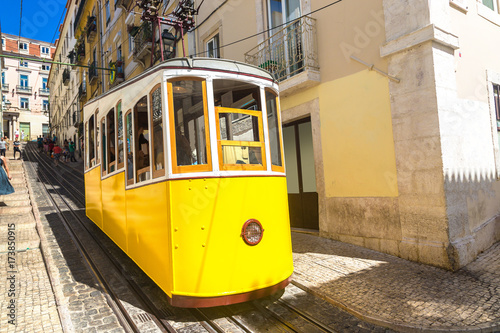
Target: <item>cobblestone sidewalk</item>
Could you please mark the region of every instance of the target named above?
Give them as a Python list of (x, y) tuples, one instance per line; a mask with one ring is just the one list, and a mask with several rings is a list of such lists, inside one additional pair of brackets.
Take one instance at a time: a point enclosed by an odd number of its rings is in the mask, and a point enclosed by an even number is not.
[(410, 332), (435, 331), (500, 332), (500, 243), (496, 244), (472, 263), (457, 272), (452, 272), (412, 262), (359, 247), (311, 235), (293, 232), (292, 237), (295, 271), (292, 279), (297, 283), (364, 320), (379, 325), (402, 331)]

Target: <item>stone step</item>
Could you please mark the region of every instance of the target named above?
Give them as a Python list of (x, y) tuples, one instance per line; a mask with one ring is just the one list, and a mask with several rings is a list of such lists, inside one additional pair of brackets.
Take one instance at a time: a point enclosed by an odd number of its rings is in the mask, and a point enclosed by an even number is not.
[(13, 186), (16, 185), (26, 185), (26, 179), (25, 181), (24, 176), (20, 175), (19, 176), (13, 175), (11, 172), (12, 180), (11, 178), (10, 182)]
[(39, 248), (40, 243), (40, 239), (37, 231), (33, 228), (28, 229), (9, 229), (9, 231), (12, 230), (14, 234), (9, 235), (9, 232), (3, 232), (0, 236), (0, 253), (8, 252), (8, 241), (15, 241), (15, 251), (21, 251), (29, 249)]
[(13, 215), (6, 215), (0, 216), (0, 233), (6, 232), (10, 224), (15, 224), (15, 229), (27, 229), (36, 227), (36, 222), (32, 213), (30, 212), (25, 214)]
[(32, 211), (32, 207), (30, 206), (11, 207), (7, 206), (0, 206), (0, 216), (15, 215), (25, 214)]
[(22, 193), (14, 192), (14, 193), (7, 195), (0, 195), (0, 202), (4, 202), (20, 200), (28, 200), (29, 198), (29, 193)]
[(7, 196), (5, 196), (7, 200), (3, 201), (3, 203), (5, 206), (2, 207), (16, 207), (31, 206), (31, 202), (29, 199), (21, 200), (9, 200), (11, 199)]
[(23, 187), (13, 186), (15, 191), (13, 194), (27, 194), (29, 192), (27, 187)]

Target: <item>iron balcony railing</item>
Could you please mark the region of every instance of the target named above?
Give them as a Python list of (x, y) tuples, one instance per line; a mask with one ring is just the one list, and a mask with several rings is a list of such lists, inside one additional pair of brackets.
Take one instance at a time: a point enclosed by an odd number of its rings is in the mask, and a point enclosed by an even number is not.
[(92, 82), (95, 78), (96, 80), (98, 76), (97, 71), (97, 67), (95, 59), (91, 64), (89, 68), (89, 80)]
[(70, 71), (67, 67), (66, 69), (64, 69), (62, 76), (63, 84), (67, 86), (69, 84), (70, 78)]
[(252, 49), (245, 53), (245, 61), (249, 63), (267, 70), (272, 73), (276, 80), (281, 81), (307, 70), (319, 70), (316, 31), (316, 20), (310, 17), (305, 16), (292, 22)]
[(50, 93), (50, 89), (48, 88), (39, 88), (39, 95), (49, 95)]
[(150, 54), (151, 50), (152, 40), (152, 30), (150, 22), (146, 21), (141, 26), (137, 31), (134, 36), (134, 42), (135, 42), (133, 54), (135, 59), (139, 59), (143, 58), (146, 53)]
[(17, 85), (16, 88), (17, 92), (28, 93), (32, 94), (32, 87), (30, 86)]
[(87, 39), (89, 42), (92, 41), (96, 34), (97, 30), (97, 24), (96, 17), (94, 16), (90, 16), (89, 18), (88, 16), (87, 26), (86, 24)]
[(4, 84), (0, 85), (2, 86), (2, 91), (9, 91), (9, 84), (7, 83), (8, 84)]

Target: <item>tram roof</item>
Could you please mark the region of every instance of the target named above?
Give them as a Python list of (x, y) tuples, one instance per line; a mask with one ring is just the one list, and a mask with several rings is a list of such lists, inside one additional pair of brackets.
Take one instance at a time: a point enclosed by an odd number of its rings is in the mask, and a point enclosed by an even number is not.
[(220, 72), (228, 72), (236, 74), (258, 77), (276, 82), (271, 73), (259, 67), (249, 64), (233, 60), (214, 58), (191, 58), (183, 57), (181, 58), (173, 58), (160, 63), (146, 70), (142, 73), (124, 83), (112, 88), (106, 92), (87, 101), (85, 105), (89, 104), (100, 98), (105, 96), (130, 84), (148, 75), (160, 70), (175, 69), (193, 69)]

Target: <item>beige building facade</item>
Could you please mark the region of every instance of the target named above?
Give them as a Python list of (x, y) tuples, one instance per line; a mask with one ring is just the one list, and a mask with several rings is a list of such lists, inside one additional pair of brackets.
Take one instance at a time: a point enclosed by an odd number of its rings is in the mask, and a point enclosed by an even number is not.
[[(456, 0), (428, 1), (370, 0), (327, 2), (316, 0), (216, 0), (203, 2), (196, 0), (193, 7), (199, 8), (195, 28), (185, 31), (184, 48), (189, 56), (217, 57), (242, 61), (269, 70), (279, 82), (291, 224), (298, 229), (317, 230), (321, 236), (354, 244), (419, 262), (453, 270), (464, 266), (500, 239), (500, 185), (497, 179), (500, 175), (499, 131), (500, 127), (500, 64), (494, 52), (498, 46), (492, 42), (500, 37), (500, 7), (496, 0)], [(159, 61), (157, 51), (152, 48), (153, 37), (147, 22), (142, 22), (137, 9), (132, 10), (132, 1), (88, 1), (80, 1), (74, 11), (90, 14), (72, 20), (80, 64), (90, 66), (77, 71), (79, 109), (89, 99), (135, 76)], [(161, 2), (159, 13), (165, 16), (177, 7), (178, 1)], [(168, 56), (182, 56), (183, 43), (178, 39)], [(108, 71), (95, 68), (114, 66), (119, 74), (112, 81)], [(175, 29), (164, 25), (161, 30), (176, 34)]]
[(51, 60), (55, 49), (53, 44), (41, 41), (16, 36), (8, 34), (2, 34), (2, 52), (5, 56), (1, 72), (2, 106), (2, 127), (0, 132), (11, 140), (15, 139), (15, 134), (19, 133), (19, 139), (27, 141), (36, 139), (39, 135), (47, 135), (49, 131), (49, 123), (48, 112), (50, 91), (48, 85), (48, 76), (51, 64), (42, 62)]

